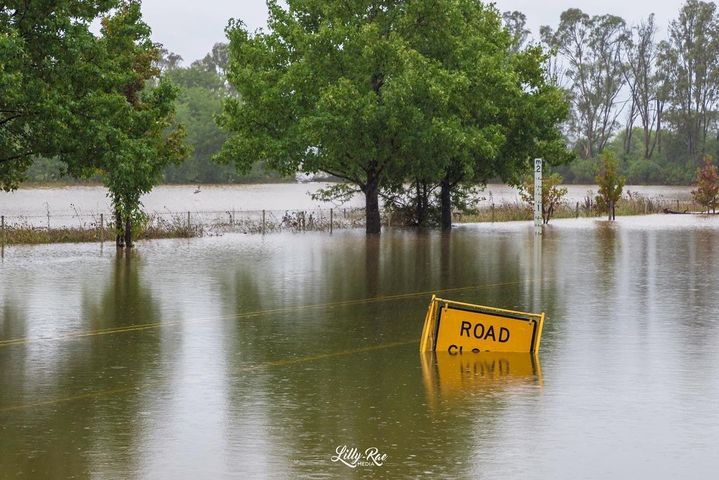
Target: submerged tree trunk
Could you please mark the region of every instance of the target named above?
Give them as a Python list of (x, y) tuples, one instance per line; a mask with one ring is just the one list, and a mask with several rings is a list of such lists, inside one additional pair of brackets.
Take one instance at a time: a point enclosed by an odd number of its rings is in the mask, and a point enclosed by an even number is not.
[(417, 223), (418, 227), (423, 227), (426, 225), (428, 210), (429, 201), (428, 199), (427, 184), (417, 180), (415, 185), (416, 193), (416, 213)]
[(451, 190), (452, 186), (448, 176), (445, 176), (441, 182), (440, 202), (441, 206), (441, 230), (445, 232), (451, 231), (452, 227), (451, 197)]
[(119, 209), (115, 209), (115, 213), (116, 235), (116, 248), (124, 248), (124, 233), (122, 221), (122, 217)]
[(375, 172), (371, 170), (368, 174), (367, 183), (365, 186), (364, 191), (366, 199), (366, 234), (370, 235), (379, 234), (381, 233), (381, 223), (379, 207), (379, 180)]
[(129, 215), (126, 217), (125, 224), (125, 248), (129, 249), (133, 247), (132, 240), (132, 221), (130, 216)]

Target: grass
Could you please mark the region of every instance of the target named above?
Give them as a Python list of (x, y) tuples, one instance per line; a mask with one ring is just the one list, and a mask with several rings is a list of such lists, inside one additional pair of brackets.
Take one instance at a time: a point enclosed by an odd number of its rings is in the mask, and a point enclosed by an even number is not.
[[(662, 213), (699, 213), (701, 209), (691, 201), (672, 201), (659, 198), (649, 198), (635, 193), (621, 198), (616, 207), (616, 216), (623, 216), (644, 215)], [(526, 204), (517, 202), (503, 202), (503, 203), (461, 214), (456, 214), (454, 221), (458, 223), (473, 223), (519, 221), (529, 221), (533, 219), (532, 209)], [(600, 211), (591, 197), (587, 197), (581, 202), (576, 202), (573, 206), (565, 202), (556, 208), (552, 219), (573, 218), (600, 218), (608, 214), (604, 211)]]
[[(113, 225), (109, 224), (100, 229), (99, 222), (93, 222), (74, 227), (67, 226), (46, 228), (31, 224), (26, 220), (22, 220), (18, 223), (6, 226), (0, 234), (2, 243), (7, 245), (22, 244), (72, 243), (93, 242), (114, 242), (116, 233)], [(136, 240), (172, 238), (188, 238), (200, 236), (204, 233), (201, 226), (189, 226), (178, 217), (174, 217), (170, 219), (165, 219), (159, 216), (152, 216), (146, 224), (138, 228), (134, 236)]]
[[(327, 211), (267, 211), (263, 218), (262, 212), (237, 212), (240, 216), (228, 211), (205, 220), (195, 212), (189, 224), (186, 214), (158, 213), (150, 215), (147, 222), (138, 228), (134, 235), (135, 240), (200, 237), (206, 235), (220, 235), (227, 232), (253, 234), (286, 231), (294, 232), (330, 230), (330, 219)], [(28, 219), (21, 218), (11, 224), (6, 223), (4, 230), (0, 233), (2, 245), (95, 242), (115, 242), (115, 227), (111, 224), (100, 227), (99, 217), (77, 214), (78, 225), (49, 228), (31, 224)], [(678, 202), (632, 194), (622, 198), (616, 208), (616, 216), (640, 215), (661, 213), (666, 211), (699, 213), (700, 208), (691, 202)], [(532, 221), (532, 211), (526, 204), (517, 202), (506, 202), (466, 213), (455, 214), (454, 222), (461, 223)], [(592, 198), (588, 195), (584, 200), (573, 204), (564, 203), (556, 209), (553, 219), (582, 217), (587, 218), (603, 218), (607, 214), (598, 210)], [(362, 209), (336, 209), (332, 222), (332, 230), (363, 227), (364, 223), (364, 213)], [(401, 226), (392, 221), (391, 226)], [(86, 223), (80, 218), (88, 218)]]
[[(152, 213), (145, 224), (138, 227), (132, 236), (136, 240), (200, 237), (206, 235), (219, 235), (229, 232), (252, 234), (285, 231), (293, 232), (314, 231), (330, 231), (330, 213), (326, 211), (284, 211), (248, 212), (210, 212), (196, 212), (188, 219), (187, 214), (167, 213)], [(7, 245), (20, 244), (72, 243), (87, 242), (115, 242), (115, 229), (112, 223), (101, 226), (100, 217), (75, 214), (78, 226), (48, 227), (31, 223), (28, 218), (14, 218), (15, 222), (5, 225), (0, 242)], [(364, 224), (364, 213), (358, 210), (337, 209), (332, 219), (332, 230), (362, 227)]]

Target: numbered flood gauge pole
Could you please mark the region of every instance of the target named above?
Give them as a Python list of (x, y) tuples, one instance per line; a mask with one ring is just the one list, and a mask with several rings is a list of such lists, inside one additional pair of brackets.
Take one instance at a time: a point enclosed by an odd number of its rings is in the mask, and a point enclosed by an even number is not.
[(534, 202), (535, 204), (534, 213), (535, 235), (542, 236), (543, 220), (542, 212), (543, 208), (542, 203), (542, 174), (543, 162), (541, 158), (536, 158), (534, 161), (534, 171), (535, 175), (534, 188)]
[(420, 346), (420, 352), (446, 352), (456, 355), (485, 352), (514, 352), (537, 353), (539, 349), (545, 313), (535, 314), (469, 304), (437, 298), (433, 295), (425, 320)]

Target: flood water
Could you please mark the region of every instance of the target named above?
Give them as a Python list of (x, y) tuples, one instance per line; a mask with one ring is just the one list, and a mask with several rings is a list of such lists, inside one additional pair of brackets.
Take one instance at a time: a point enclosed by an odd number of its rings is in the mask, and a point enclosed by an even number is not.
[[(321, 182), (312, 183), (240, 185), (166, 185), (158, 186), (142, 198), (144, 208), (148, 213), (241, 210), (247, 211), (326, 208), (338, 205), (312, 200), (311, 194), (331, 184)], [(12, 192), (0, 192), (0, 213), (8, 217), (47, 216), (81, 216), (112, 211), (106, 188), (95, 186), (71, 186), (69, 187), (33, 188), (22, 189)], [(678, 186), (626, 186), (623, 191), (640, 194), (651, 199), (675, 201), (686, 201), (691, 199), (690, 188)], [(521, 202), (517, 189), (504, 185), (489, 184), (478, 195), (479, 206), (486, 206), (493, 204)], [(596, 194), (598, 187), (589, 185), (569, 185), (566, 201), (572, 204), (583, 201), (590, 190)], [(356, 194), (343, 208), (364, 207), (364, 196)], [(53, 218), (53, 225), (74, 225), (73, 219)]]
[[(0, 478), (123, 478), (156, 479), (239, 478), (714, 478), (719, 467), (719, 297), (719, 218), (685, 216), (622, 217), (614, 224), (592, 219), (554, 221), (537, 242), (528, 222), (460, 226), (451, 235), (387, 229), (379, 240), (365, 238), (362, 232), (244, 235), (141, 242), (130, 256), (118, 255), (109, 244), (7, 246), (0, 268)], [(433, 291), (446, 298), (527, 311), (545, 311), (547, 316), (539, 356), (474, 354), (460, 356), (419, 355), (418, 343), (425, 312)], [(382, 464), (352, 468), (332, 459), (343, 447), (386, 454)]]

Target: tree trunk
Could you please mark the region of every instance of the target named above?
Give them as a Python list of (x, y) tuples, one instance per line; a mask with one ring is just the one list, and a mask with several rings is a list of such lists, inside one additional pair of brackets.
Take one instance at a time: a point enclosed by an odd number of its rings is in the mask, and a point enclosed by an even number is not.
[(440, 203), (441, 205), (441, 230), (445, 232), (451, 231), (452, 227), (451, 197), (451, 184), (447, 175), (441, 181)]
[(655, 144), (657, 148), (660, 155), (662, 154), (662, 140), (661, 136), (662, 132), (662, 122), (663, 104), (657, 100), (657, 120), (656, 135)]
[(424, 227), (426, 222), (427, 212), (427, 205), (428, 205), (426, 188), (424, 188), (420, 181), (417, 181), (415, 186), (416, 190), (416, 211), (417, 225), (420, 227)]
[(132, 221), (130, 216), (129, 215), (126, 217), (125, 224), (125, 248), (129, 249), (132, 248)]
[(367, 183), (365, 187), (366, 207), (366, 234), (371, 235), (377, 235), (381, 233), (381, 223), (379, 207), (379, 202), (378, 189), (379, 191), (378, 179), (374, 171), (370, 171), (368, 174)]
[(122, 217), (120, 212), (117, 208), (115, 211), (116, 239), (116, 248), (124, 248), (124, 233), (122, 225)]

